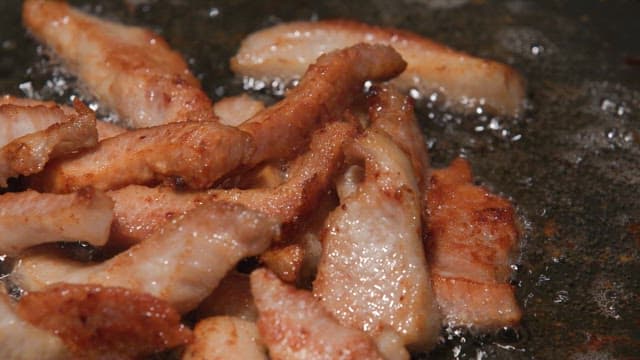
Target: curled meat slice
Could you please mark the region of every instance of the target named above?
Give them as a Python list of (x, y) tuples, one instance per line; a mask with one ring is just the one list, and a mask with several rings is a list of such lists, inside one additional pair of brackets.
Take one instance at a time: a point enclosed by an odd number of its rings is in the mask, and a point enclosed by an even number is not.
[[(369, 101), (369, 115), (371, 123), (371, 128), (382, 130), (409, 156), (420, 191), (420, 197), (423, 198), (427, 195), (430, 177), (428, 152), (425, 140), (415, 115), (413, 101), (410, 97), (403, 95), (394, 86), (374, 86)], [(421, 202), (423, 225), (425, 227), (428, 217), (425, 201)]]
[(237, 129), (212, 122), (182, 122), (131, 131), (103, 140), (94, 148), (72, 157), (53, 162), (33, 180), (32, 186), (47, 192), (70, 192), (89, 185), (102, 190), (116, 189), (131, 184), (152, 184), (163, 182), (182, 184), (192, 188), (207, 188), (222, 176), (240, 165), (252, 150), (250, 139), (247, 135)]
[(16, 283), (27, 290), (38, 290), (49, 284), (62, 281), (77, 284), (98, 284), (104, 286), (122, 287), (150, 294), (165, 301), (182, 313), (194, 309), (218, 284), (225, 275), (240, 259), (258, 254), (267, 249), (272, 239), (278, 235), (279, 228), (276, 222), (262, 214), (248, 209), (244, 206), (218, 202), (201, 205), (169, 224), (154, 236), (105, 262), (94, 265), (89, 265), (49, 256), (36, 256), (20, 262), (11, 275)]
[(62, 339), (50, 332), (37, 328), (21, 318), (16, 312), (11, 300), (5, 292), (4, 285), (0, 283), (0, 358), (5, 359), (38, 360), (61, 360), (71, 358), (71, 353), (62, 340)]
[(21, 317), (38, 328), (50, 331), (60, 337), (77, 358), (136, 358), (165, 350), (187, 343), (192, 337), (191, 331), (181, 323), (180, 315), (165, 302), (148, 295), (121, 288), (112, 288), (90, 285), (57, 284), (40, 291), (27, 293), (21, 298), (16, 310)]
[(258, 269), (251, 274), (251, 287), (259, 313), (258, 327), (262, 340), (269, 350), (269, 354), (272, 359), (343, 359), (382, 359), (373, 340), (364, 333), (358, 330), (341, 326), (308, 291), (298, 290), (291, 286), (285, 284), (272, 273), (264, 269)]
[(146, 127), (178, 121), (198, 121), (214, 119), (211, 102), (201, 89), (197, 79), (190, 73), (186, 64), (179, 54), (171, 50), (166, 42), (159, 36), (146, 29), (105, 21), (81, 12), (60, 1), (28, 0), (23, 3), (23, 21), (28, 30), (40, 41), (52, 49), (102, 103), (114, 110), (132, 127)]
[[(71, 120), (77, 115), (76, 110), (67, 106), (62, 106), (50, 101), (45, 101), (14, 97), (9, 95), (0, 97), (0, 147), (14, 139), (21, 136), (38, 131), (43, 130), (54, 124)], [(103, 121), (97, 120), (96, 125), (99, 140), (117, 135), (126, 131), (126, 129), (115, 124)]]
[(214, 199), (241, 203), (277, 218), (282, 222), (291, 222), (301, 215), (313, 210), (321, 197), (330, 186), (333, 177), (339, 169), (342, 163), (344, 145), (352, 139), (356, 133), (354, 126), (348, 123), (336, 122), (327, 125), (314, 133), (308, 150), (293, 161), (288, 172), (288, 180), (283, 184), (273, 189), (239, 190), (234, 189), (225, 191), (212, 190), (211, 194)]
[(238, 126), (264, 109), (265, 105), (262, 101), (254, 99), (245, 93), (240, 95), (223, 98), (215, 103), (213, 108), (215, 115), (219, 118), (219, 122), (225, 125), (234, 126)]
[(90, 189), (85, 189), (76, 193), (66, 194), (43, 194), (30, 190), (18, 193), (7, 193), (0, 196), (0, 250), (0, 254), (7, 254), (14, 255), (29, 247), (43, 243), (59, 241), (85, 241), (95, 246), (102, 246), (108, 241), (113, 212), (113, 201), (103, 193)]
[(428, 207), (430, 216), (427, 243), (427, 247), (437, 300), (443, 313), (445, 325), (473, 326), (477, 328), (488, 328), (512, 325), (518, 322), (522, 315), (514, 296), (513, 289), (507, 283), (510, 272), (510, 258), (516, 248), (519, 235), (512, 206), (508, 201), (489, 192), (485, 189), (472, 183), (472, 174), (468, 163), (462, 159), (457, 159), (447, 168), (433, 171), (428, 199)]
[(226, 190), (216, 189), (205, 192), (178, 192), (166, 187), (151, 188), (139, 186), (131, 186), (108, 193), (115, 203), (115, 219), (112, 233), (114, 240), (124, 245), (135, 243), (145, 239), (169, 220), (193, 208), (202, 203), (219, 200), (243, 204), (250, 208), (261, 211), (278, 219), (282, 222), (290, 222), (306, 212), (311, 211), (329, 185), (341, 162), (343, 145), (353, 137), (355, 130), (351, 124), (337, 122), (328, 125), (316, 132), (307, 151), (294, 160), (290, 167), (287, 182), (272, 189), (250, 189), (244, 190), (234, 189)]
[(344, 111), (362, 91), (363, 84), (367, 80), (381, 81), (390, 79), (403, 71), (406, 64), (397, 52), (387, 46), (361, 44), (326, 54), (320, 57), (307, 69), (298, 86), (287, 94), (286, 98), (261, 112), (244, 123), (239, 128), (252, 135), (255, 140), (257, 149), (249, 165), (255, 165), (265, 160), (291, 157), (305, 146), (309, 135), (326, 121), (339, 119)]
[[(76, 101), (74, 106), (78, 114), (68, 121), (54, 124), (43, 130), (28, 134), (15, 139), (0, 149), (0, 186), (6, 186), (7, 179), (18, 175), (30, 175), (40, 172), (50, 159), (61, 157), (96, 145), (98, 141), (95, 116), (92, 111), (87, 108), (80, 102)], [(40, 110), (40, 107), (34, 108), (27, 107), (22, 110)]]
[(264, 345), (262, 345), (256, 325), (252, 322), (232, 317), (220, 316), (222, 317), (213, 317), (204, 319), (198, 322), (194, 330), (195, 337), (194, 342), (185, 349), (182, 360), (266, 360), (268, 359)]
[(415, 350), (426, 350), (435, 344), (440, 327), (439, 313), (433, 294), (421, 237), (421, 219), (420, 204), (422, 200), (410, 161), (403, 151), (385, 134), (376, 130), (367, 130), (363, 136), (357, 139), (350, 152), (354, 158), (364, 159), (365, 168), (363, 181), (355, 182), (356, 176), (346, 177), (344, 181), (354, 183), (344, 187), (339, 187), (340, 206), (329, 215), (323, 240), (323, 249), (313, 290), (315, 296), (320, 299), (325, 308), (344, 325), (360, 329), (378, 338), (387, 328), (394, 331), (402, 338), (402, 343)]
[(523, 78), (509, 66), (494, 61), (478, 58), (449, 48), (434, 41), (410, 32), (391, 28), (383, 28), (347, 20), (331, 20), (312, 22), (294, 22), (281, 24), (259, 31), (248, 36), (231, 62), (232, 71), (242, 75), (258, 78), (281, 78), (286, 80), (300, 76), (308, 66), (319, 56), (330, 51), (363, 42), (389, 45), (394, 47), (408, 63), (407, 70), (392, 82), (405, 90), (415, 88), (427, 93), (434, 91), (443, 92), (449, 104), (465, 109), (483, 104), (497, 112), (509, 115), (517, 115), (521, 110), (525, 94)]

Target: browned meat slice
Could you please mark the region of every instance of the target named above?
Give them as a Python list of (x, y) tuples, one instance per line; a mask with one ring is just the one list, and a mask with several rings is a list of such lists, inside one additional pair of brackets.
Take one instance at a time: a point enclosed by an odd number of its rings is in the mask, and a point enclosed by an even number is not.
[(214, 120), (211, 102), (201, 89), (198, 81), (189, 71), (187, 65), (179, 54), (171, 50), (166, 42), (159, 36), (146, 29), (105, 21), (76, 10), (62, 1), (28, 0), (23, 3), (23, 21), (28, 30), (40, 41), (52, 49), (102, 103), (115, 111), (132, 127), (146, 127), (180, 121)]
[(286, 80), (300, 76), (311, 63), (321, 54), (363, 42), (388, 45), (393, 46), (408, 63), (407, 70), (392, 82), (404, 90), (415, 88), (427, 94), (436, 91), (443, 93), (449, 105), (468, 110), (483, 104), (493, 110), (503, 114), (516, 115), (521, 111), (525, 94), (524, 80), (512, 67), (494, 61), (478, 58), (449, 48), (434, 41), (410, 32), (391, 28), (383, 28), (346, 20), (329, 20), (313, 22), (295, 22), (280, 24), (251, 34), (243, 42), (238, 52), (231, 62), (232, 70), (239, 74), (260, 79), (280, 78)]
[(243, 123), (264, 109), (265, 107), (264, 102), (254, 99), (246, 94), (235, 96), (227, 97), (220, 100), (215, 103), (213, 108), (215, 115), (219, 117), (219, 122), (225, 125), (233, 126), (237, 126)]
[(315, 63), (308, 68), (297, 87), (289, 92), (286, 98), (261, 112), (241, 125), (240, 128), (253, 136), (256, 142), (256, 151), (249, 165), (255, 165), (265, 160), (291, 157), (305, 146), (308, 136), (325, 121), (340, 119), (344, 111), (362, 91), (363, 84), (367, 80), (382, 81), (392, 78), (403, 71), (406, 64), (398, 54), (388, 46), (362, 44), (326, 54), (317, 59)]
[[(414, 112), (414, 107), (412, 99), (402, 94), (393, 86), (377, 86), (372, 88), (369, 109), (369, 115), (371, 122), (371, 128), (382, 130), (408, 155), (413, 167), (415, 175), (418, 181), (421, 197), (426, 196), (429, 184), (429, 156), (425, 140)], [(425, 227), (428, 216), (426, 204), (422, 202), (422, 212), (423, 224)]]
[[(66, 106), (61, 106), (51, 101), (44, 101), (15, 97), (8, 95), (0, 97), (0, 147), (14, 139), (21, 136), (38, 131), (43, 130), (54, 124), (68, 121), (78, 114), (73, 108)], [(115, 124), (97, 120), (96, 125), (99, 140), (117, 135), (126, 131), (126, 129)]]
[(41, 329), (47, 330), (59, 336), (78, 358), (134, 358), (152, 354), (184, 344), (191, 340), (192, 336), (190, 329), (181, 324), (180, 315), (165, 302), (148, 295), (121, 288), (111, 288), (94, 285), (81, 285), (57, 284), (38, 292), (25, 293), (18, 304), (17, 312), (22, 318)]
[(265, 347), (261, 343), (258, 331), (255, 323), (237, 318), (221, 316), (223, 317), (213, 317), (202, 320), (198, 322), (194, 330), (195, 340), (185, 350), (182, 360), (268, 360)]
[(90, 189), (85, 189), (76, 193), (60, 195), (56, 194), (43, 194), (30, 190), (18, 193), (7, 193), (0, 196), (0, 250), (0, 254), (16, 255), (26, 248), (39, 244), (58, 241), (85, 241), (95, 246), (102, 246), (107, 242), (113, 215), (113, 201), (104, 194)]
[(258, 327), (262, 340), (269, 350), (270, 357), (275, 360), (283, 359), (315, 359), (319, 360), (350, 359), (382, 359), (373, 340), (361, 331), (341, 326), (308, 291), (296, 289), (280, 281), (274, 274), (264, 269), (258, 269), (251, 274), (251, 287), (259, 313)]
[(400, 337), (403, 344), (415, 350), (426, 350), (435, 344), (440, 328), (440, 317), (431, 287), (431, 282), (423, 249), (420, 204), (422, 200), (410, 160), (402, 150), (385, 134), (376, 130), (367, 130), (363, 136), (357, 139), (348, 155), (356, 159), (363, 159), (365, 168), (363, 181), (358, 181), (356, 175), (345, 177), (343, 181), (351, 184), (339, 186), (340, 205), (327, 219), (322, 253), (313, 290), (326, 309), (338, 319), (341, 324), (365, 331), (374, 337), (380, 336), (387, 328), (395, 331)]
[(154, 184), (162, 182), (183, 184), (189, 187), (202, 189), (209, 187), (222, 176), (239, 166), (252, 151), (250, 137), (234, 128), (211, 122), (181, 122), (127, 132), (100, 142), (97, 147), (73, 157), (53, 162), (31, 182), (33, 186), (44, 191), (53, 192), (70, 192), (89, 185), (102, 190), (116, 189), (131, 184)]
[[(8, 178), (20, 175), (30, 175), (40, 172), (45, 166), (49, 160), (64, 156), (96, 145), (98, 141), (95, 116), (92, 111), (87, 108), (80, 102), (76, 100), (75, 107), (77, 114), (68, 121), (54, 124), (43, 130), (28, 134), (15, 139), (0, 149), (0, 186), (5, 186)], [(30, 113), (34, 111), (50, 111), (40, 107), (31, 108), (27, 107), (22, 109)]]
[(112, 233), (114, 240), (123, 246), (141, 241), (163, 226), (168, 221), (202, 203), (219, 200), (243, 204), (248, 207), (265, 213), (277, 218), (282, 222), (290, 222), (312, 209), (329, 186), (333, 176), (341, 165), (343, 145), (353, 137), (355, 130), (350, 124), (337, 122), (329, 124), (314, 135), (308, 151), (300, 156), (291, 164), (287, 182), (273, 189), (222, 190), (216, 189), (205, 192), (178, 192), (166, 187), (149, 188), (140, 186), (131, 186), (107, 193), (115, 202), (115, 219)]
[(282, 222), (290, 222), (302, 215), (314, 209), (323, 194), (330, 186), (334, 176), (342, 164), (344, 145), (353, 139), (356, 132), (354, 126), (348, 123), (336, 122), (327, 125), (314, 133), (309, 146), (309, 150), (301, 155), (292, 162), (288, 174), (288, 179), (284, 184), (273, 189), (239, 190), (234, 189), (225, 191), (212, 190), (211, 194), (214, 199), (240, 203), (275, 217)]
[(61, 360), (71, 358), (71, 353), (62, 340), (62, 339), (50, 332), (37, 328), (21, 318), (16, 312), (14, 307), (4, 288), (4, 284), (0, 284), (0, 358), (5, 359), (38, 360)]
[(63, 282), (78, 284), (94, 284), (127, 288), (139, 292), (147, 293), (166, 301), (181, 313), (192, 310), (213, 291), (224, 276), (241, 259), (262, 253), (279, 233), (279, 227), (274, 220), (240, 205), (216, 202), (200, 206), (172, 222), (154, 236), (105, 262), (94, 265), (86, 265), (55, 257), (41, 256), (21, 261), (11, 276), (17, 284), (30, 291), (36, 291), (52, 283)]
[(443, 313), (445, 324), (486, 328), (512, 325), (518, 322), (522, 314), (514, 296), (513, 290), (506, 282), (511, 271), (510, 264), (511, 256), (517, 247), (519, 234), (515, 219), (513, 207), (508, 201), (489, 192), (485, 189), (472, 183), (472, 174), (468, 163), (462, 159), (457, 159), (447, 168), (433, 171), (428, 199), (428, 207), (430, 216), (427, 247), (437, 300)]

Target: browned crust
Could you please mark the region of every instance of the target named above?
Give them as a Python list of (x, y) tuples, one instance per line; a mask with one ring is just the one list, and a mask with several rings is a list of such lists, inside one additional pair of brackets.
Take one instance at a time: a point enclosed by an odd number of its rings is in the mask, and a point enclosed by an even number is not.
[(310, 66), (298, 86), (283, 100), (259, 113), (241, 125), (240, 129), (252, 135), (256, 142), (256, 151), (248, 165), (254, 165), (268, 159), (289, 158), (303, 148), (312, 132), (328, 121), (339, 119), (344, 111), (361, 92), (363, 83), (367, 80), (383, 81), (395, 77), (405, 69), (406, 64), (397, 52), (390, 47), (379, 45), (358, 44), (352, 47), (332, 52), (317, 59), (316, 63)]
[[(23, 3), (23, 23), (36, 38), (50, 47), (105, 105), (114, 110), (133, 127), (144, 127), (179, 121), (210, 121), (215, 119), (211, 101), (201, 89), (198, 80), (189, 72), (187, 64), (177, 52), (173, 51), (162, 37), (146, 29), (109, 22), (78, 11), (63, 1), (28, 0)], [(162, 112), (157, 119), (153, 114), (159, 108)], [(148, 114), (139, 118), (141, 109)], [(91, 42), (91, 51), (84, 42)]]
[(180, 314), (163, 301), (146, 294), (137, 293), (128, 289), (113, 287), (103, 287), (96, 285), (82, 285), (56, 284), (42, 291), (26, 293), (18, 303), (17, 311), (21, 317), (36, 326), (50, 331), (60, 336), (73, 352), (79, 357), (97, 358), (109, 354), (115, 358), (130, 358), (154, 353), (188, 343), (192, 338), (191, 331), (181, 323)]

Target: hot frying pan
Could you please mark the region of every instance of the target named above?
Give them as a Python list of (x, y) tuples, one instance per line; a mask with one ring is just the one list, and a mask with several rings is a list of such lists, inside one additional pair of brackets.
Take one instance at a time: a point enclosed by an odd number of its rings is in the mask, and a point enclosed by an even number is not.
[[(512, 199), (523, 225), (522, 248), (515, 262), (513, 280), (525, 314), (520, 327), (480, 335), (452, 330), (443, 333), (443, 342), (428, 358), (519, 359), (629, 359), (640, 356), (640, 81), (640, 5), (637, 1), (418, 0), (353, 2), (345, 1), (166, 0), (72, 1), (84, 9), (118, 21), (150, 27), (162, 34), (172, 46), (184, 54), (210, 96), (216, 98), (241, 92), (244, 85), (229, 72), (228, 60), (247, 33), (282, 21), (306, 19), (351, 18), (374, 24), (409, 29), (475, 55), (496, 59), (516, 67), (528, 80), (529, 105), (525, 114), (517, 119), (493, 117), (487, 114), (463, 115), (444, 111), (424, 98), (417, 100), (417, 110), (435, 166), (443, 166), (461, 154), (470, 160), (478, 182)], [(2, 93), (37, 95), (66, 102), (74, 87), (39, 55), (35, 45), (20, 25), (20, 0), (5, 0), (0, 3), (0, 89)], [(414, 354), (414, 358), (426, 358), (427, 354)]]

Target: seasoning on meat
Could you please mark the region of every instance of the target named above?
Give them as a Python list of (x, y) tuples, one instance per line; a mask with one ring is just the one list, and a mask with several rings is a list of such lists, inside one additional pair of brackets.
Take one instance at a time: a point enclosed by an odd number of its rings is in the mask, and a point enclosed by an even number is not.
[(0, 196), (0, 250), (0, 254), (16, 255), (29, 247), (45, 243), (61, 241), (83, 241), (95, 246), (101, 246), (106, 244), (109, 237), (110, 228), (113, 217), (113, 201), (103, 193), (90, 189), (84, 189), (78, 192), (67, 194), (51, 194), (41, 193), (31, 190), (15, 193), (6, 193)]
[(26, 293), (20, 300), (16, 309), (21, 318), (43, 330), (47, 330), (61, 338), (73, 354), (73, 358), (138, 358), (145, 355), (149, 355), (187, 343), (193, 338), (190, 329), (183, 325), (179, 314), (165, 302), (149, 295), (122, 288), (93, 285), (75, 285), (60, 283), (36, 292)]
[[(80, 102), (75, 101), (75, 107), (77, 114), (67, 121), (53, 124), (45, 129), (16, 138), (0, 149), (0, 186), (6, 186), (8, 178), (20, 175), (29, 175), (39, 173), (51, 159), (55, 159), (78, 152), (80, 150), (94, 147), (98, 141), (98, 135), (96, 127), (96, 120), (93, 112), (87, 108)], [(43, 109), (26, 107), (16, 111), (25, 110), (30, 113), (34, 110), (39, 110)]]

